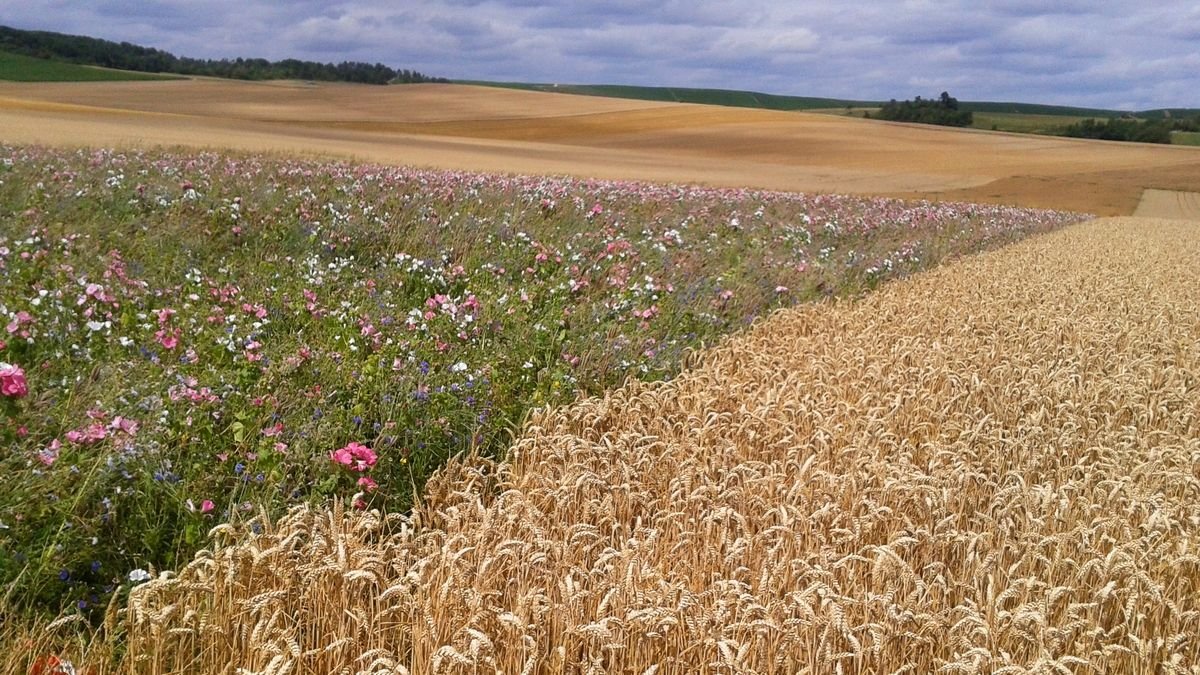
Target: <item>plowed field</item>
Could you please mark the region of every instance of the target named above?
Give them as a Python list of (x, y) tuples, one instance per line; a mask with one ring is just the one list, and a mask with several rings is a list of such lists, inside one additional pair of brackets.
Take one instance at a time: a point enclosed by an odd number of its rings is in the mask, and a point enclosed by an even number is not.
[(454, 85), (369, 86), (286, 82), (257, 83), (199, 79), (164, 82), (62, 83), (0, 83), (0, 141), (87, 145), (158, 144), (306, 153), (421, 166), (527, 173), (560, 173), (605, 178), (684, 182), (803, 191), (843, 192), (1015, 204), (1115, 215), (1132, 214), (1144, 189), (1187, 190), (1200, 183), (1200, 148), (1109, 143), (897, 124), (825, 115), (623, 100)]

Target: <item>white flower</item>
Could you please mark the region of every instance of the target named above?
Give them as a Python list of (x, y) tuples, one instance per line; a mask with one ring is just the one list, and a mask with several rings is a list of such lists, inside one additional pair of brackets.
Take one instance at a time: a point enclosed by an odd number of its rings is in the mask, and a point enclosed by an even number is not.
[(461, 361), (454, 364), (451, 368), (452, 372), (462, 372), (467, 370), (468, 365), (464, 362)]
[(151, 579), (150, 575), (146, 570), (140, 569), (135, 569), (129, 572), (128, 577), (129, 581), (136, 583), (144, 582)]

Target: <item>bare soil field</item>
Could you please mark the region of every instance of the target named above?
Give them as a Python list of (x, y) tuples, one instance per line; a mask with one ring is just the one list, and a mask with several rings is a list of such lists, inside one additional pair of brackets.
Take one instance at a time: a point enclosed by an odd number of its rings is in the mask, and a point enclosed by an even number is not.
[(908, 125), (813, 114), (612, 99), (456, 85), (372, 86), (291, 82), (260, 83), (197, 79), (163, 82), (48, 83), (0, 83), (0, 141), (82, 145), (164, 145), (296, 153), (450, 169), (562, 174), (801, 191), (858, 193), (1002, 203), (1077, 210), (1105, 215), (1132, 214), (1144, 189), (1186, 190), (1200, 183), (1200, 148), (1125, 144)]

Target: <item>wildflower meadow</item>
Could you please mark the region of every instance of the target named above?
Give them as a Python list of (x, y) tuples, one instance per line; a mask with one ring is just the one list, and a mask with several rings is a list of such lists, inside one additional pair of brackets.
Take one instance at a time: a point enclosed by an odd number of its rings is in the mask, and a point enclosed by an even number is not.
[(0, 146), (0, 491), (0, 611), (99, 613), (114, 594), (188, 560), (218, 524), (264, 513), (273, 517), (300, 503), (340, 501), (349, 508), (403, 511), (413, 503), (429, 475), (458, 453), (501, 454), (531, 409), (605, 391), (629, 378), (662, 379), (676, 375), (689, 353), (779, 308), (828, 296), (854, 295), (954, 256), (985, 250), (1080, 220), (1081, 215), (1009, 207), (439, 171), (215, 153), (85, 150)]

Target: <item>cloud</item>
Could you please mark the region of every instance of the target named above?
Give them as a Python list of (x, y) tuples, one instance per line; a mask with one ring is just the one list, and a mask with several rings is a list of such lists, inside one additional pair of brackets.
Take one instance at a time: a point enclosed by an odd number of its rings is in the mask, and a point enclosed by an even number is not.
[(1200, 105), (1193, 82), (1200, 53), (1200, 8), (1180, 0), (1138, 4), (1101, 0), (916, 0), (839, 3), (703, 0), (580, 0), (572, 3), (537, 0), (429, 0), (419, 3), (395, 3), (379, 0), (101, 0), (84, 4), (73, 0), (24, 0), (5, 10), (3, 22), (18, 27), (82, 34), (149, 45), (184, 55), (212, 58), (255, 57), (379, 62), (451, 78), (719, 87), (859, 99), (905, 98), (948, 91), (964, 100), (1014, 100), (1123, 108)]

